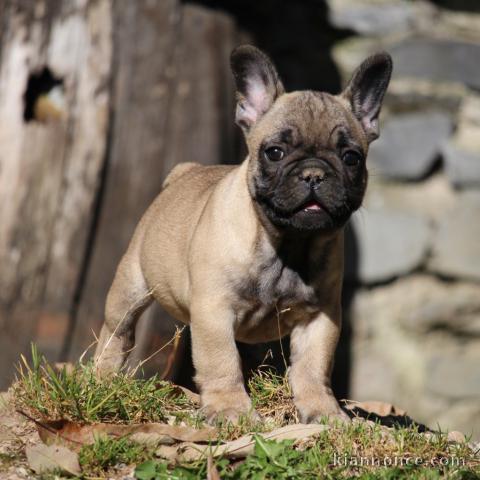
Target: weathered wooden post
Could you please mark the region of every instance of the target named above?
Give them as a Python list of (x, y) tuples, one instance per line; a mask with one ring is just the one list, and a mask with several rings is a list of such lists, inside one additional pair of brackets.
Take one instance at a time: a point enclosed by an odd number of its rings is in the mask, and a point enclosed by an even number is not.
[(29, 348), (29, 342), (38, 339), (51, 356), (56, 353), (66, 331), (83, 269), (93, 207), (106, 150), (110, 94), (111, 36), (112, 21), (110, 0), (67, 2), (45, 1), (25, 2), (13, 1), (3, 3), (0, 49), (0, 319), (1, 384), (5, 385), (13, 376), (13, 362)]
[[(6, 385), (13, 376), (12, 365), (33, 339), (52, 360), (68, 358), (75, 360), (94, 339), (93, 333), (102, 322), (105, 297), (117, 264), (143, 211), (159, 191), (164, 177), (173, 165), (182, 161), (216, 162), (233, 160), (234, 130), (232, 122), (233, 99), (228, 62), (229, 52), (236, 42), (236, 28), (228, 16), (174, 0), (77, 0), (24, 2), (11, 0), (1, 4), (0, 75), (0, 347), (1, 354), (0, 384)], [(159, 321), (160, 312), (153, 310), (140, 326), (137, 358), (144, 356), (149, 348), (168, 340), (174, 328), (171, 322)]]

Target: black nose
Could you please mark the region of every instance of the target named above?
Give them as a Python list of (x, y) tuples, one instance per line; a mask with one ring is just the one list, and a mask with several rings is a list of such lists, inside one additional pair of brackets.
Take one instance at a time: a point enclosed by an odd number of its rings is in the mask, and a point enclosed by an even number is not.
[(305, 168), (299, 175), (300, 180), (306, 182), (309, 186), (313, 188), (318, 185), (326, 178), (326, 173), (323, 169), (316, 167)]

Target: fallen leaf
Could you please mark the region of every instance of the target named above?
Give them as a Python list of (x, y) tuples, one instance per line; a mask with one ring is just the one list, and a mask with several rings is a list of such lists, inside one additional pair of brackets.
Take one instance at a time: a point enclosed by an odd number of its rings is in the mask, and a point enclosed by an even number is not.
[(348, 410), (352, 410), (355, 408), (359, 408), (369, 413), (372, 413), (381, 416), (387, 416), (391, 415), (398, 416), (405, 416), (407, 412), (389, 403), (378, 401), (363, 401), (363, 402), (351, 400), (347, 400), (345, 406)]
[(200, 395), (196, 393), (195, 393), (185, 387), (179, 386), (178, 387), (185, 395), (191, 402), (199, 405), (200, 403)]
[(218, 430), (212, 427), (206, 427), (199, 429), (186, 426), (179, 426), (157, 423), (126, 425), (104, 424), (81, 425), (73, 422), (64, 421), (60, 422), (37, 423), (38, 431), (41, 439), (47, 444), (63, 444), (75, 449), (79, 448), (83, 445), (93, 443), (98, 436), (119, 437), (129, 436), (133, 441), (144, 444), (172, 444), (178, 442), (208, 442), (218, 439)]
[(172, 397), (178, 397), (183, 395), (191, 402), (196, 405), (200, 405), (200, 395), (182, 386), (172, 384), (171, 387), (172, 387), (170, 393), (169, 391), (169, 396)]
[(207, 480), (221, 480), (219, 473), (214, 463), (213, 464), (213, 460), (212, 456), (209, 456), (207, 460)]
[(175, 461), (178, 457), (179, 450), (179, 446), (165, 445), (160, 445), (157, 449), (155, 453), (156, 456), (170, 461), (171, 462)]
[[(169, 446), (160, 446), (156, 452), (157, 456), (170, 460), (189, 461), (193, 461), (209, 455), (213, 457), (226, 456), (230, 458), (244, 458), (253, 452), (255, 443), (253, 435), (249, 434), (237, 439), (223, 444), (213, 445), (202, 445), (190, 442), (184, 442), (175, 447)], [(300, 441), (320, 433), (329, 428), (327, 425), (313, 424), (292, 424), (277, 429), (267, 433), (258, 434), (264, 439), (281, 441), (282, 440), (289, 440)]]
[(26, 454), (29, 465), (32, 470), (39, 474), (47, 472), (52, 470), (59, 469), (72, 475), (79, 475), (81, 471), (78, 459), (78, 455), (74, 452), (63, 446), (57, 445), (48, 446), (44, 444), (40, 444), (32, 446), (27, 446), (26, 450)]
[(413, 426), (423, 433), (429, 430), (427, 426), (417, 422), (407, 415), (406, 411), (386, 402), (374, 401), (366, 401), (362, 402), (350, 400), (342, 400), (344, 408), (352, 413), (354, 420), (358, 421), (359, 419), (369, 421), (377, 422), (386, 427), (396, 427), (401, 426), (404, 428), (408, 428)]

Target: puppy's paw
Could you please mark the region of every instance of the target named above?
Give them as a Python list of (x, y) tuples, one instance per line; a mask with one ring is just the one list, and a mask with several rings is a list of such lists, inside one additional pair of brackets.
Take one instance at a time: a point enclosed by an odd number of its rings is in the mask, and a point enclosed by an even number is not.
[(205, 395), (202, 399), (202, 405), (201, 412), (208, 423), (213, 424), (220, 422), (229, 422), (237, 424), (243, 419), (254, 422), (260, 420), (260, 416), (253, 408), (250, 400), (247, 394), (242, 392), (241, 394), (237, 392), (228, 394), (227, 392), (219, 394), (211, 395)]
[(201, 410), (208, 424), (214, 425), (220, 423), (228, 422), (234, 424), (238, 424), (243, 421), (254, 422), (260, 421), (260, 417), (256, 411), (252, 409), (248, 411), (244, 411), (233, 408), (228, 408), (220, 410), (217, 410), (213, 407), (209, 406), (205, 406)]
[(301, 397), (295, 400), (295, 402), (299, 415), (300, 423), (316, 423), (320, 422), (326, 418), (330, 421), (340, 421), (344, 423), (350, 422), (350, 418), (347, 413), (343, 411), (335, 398), (331, 395), (317, 395), (319, 396)]
[(121, 365), (107, 361), (101, 361), (99, 362), (95, 361), (94, 368), (95, 374), (98, 379), (105, 379), (113, 376), (119, 372)]
[(98, 345), (95, 353), (94, 360), (95, 373), (98, 378), (105, 378), (114, 375), (120, 371), (124, 364), (127, 354), (124, 349), (124, 343), (122, 339), (112, 334), (113, 335), (108, 336), (102, 332), (101, 336), (103, 336)]

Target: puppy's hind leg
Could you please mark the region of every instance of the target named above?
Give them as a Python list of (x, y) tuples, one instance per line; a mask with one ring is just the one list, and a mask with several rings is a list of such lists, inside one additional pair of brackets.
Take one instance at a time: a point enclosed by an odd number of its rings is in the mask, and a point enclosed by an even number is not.
[(95, 354), (95, 365), (98, 376), (116, 372), (122, 367), (135, 342), (135, 329), (137, 321), (143, 312), (152, 302), (153, 297), (146, 284), (138, 262), (131, 258), (128, 253), (123, 258), (118, 268), (113, 282), (108, 294), (105, 309), (105, 321), (100, 333), (99, 340)]

